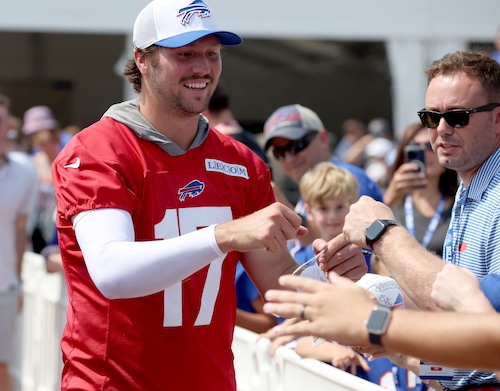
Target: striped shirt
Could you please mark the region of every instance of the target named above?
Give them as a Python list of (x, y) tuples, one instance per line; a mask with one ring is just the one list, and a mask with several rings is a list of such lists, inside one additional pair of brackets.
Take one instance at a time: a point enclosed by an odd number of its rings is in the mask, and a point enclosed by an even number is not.
[[(500, 274), (500, 149), (499, 149), (486, 160), (475, 175), (467, 189), (461, 183), (457, 192), (451, 220), (443, 250), (443, 258), (447, 261), (472, 271), (480, 279), (489, 274)], [(493, 383), (497, 381), (492, 373), (476, 371), (455, 370), (453, 380), (440, 382), (442, 386), (453, 390), (468, 384), (478, 384)], [(491, 302), (496, 308), (500, 303)], [(499, 298), (488, 297), (491, 300), (499, 300)]]

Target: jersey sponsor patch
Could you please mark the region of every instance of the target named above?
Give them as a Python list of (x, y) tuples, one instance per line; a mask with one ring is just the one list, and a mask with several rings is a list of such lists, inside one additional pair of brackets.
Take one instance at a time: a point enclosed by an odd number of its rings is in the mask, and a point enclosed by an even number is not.
[(241, 177), (247, 179), (249, 179), (247, 168), (241, 165), (227, 163), (219, 160), (213, 159), (205, 159), (205, 165), (207, 171), (218, 172), (227, 175), (237, 177)]
[(198, 180), (193, 180), (183, 187), (178, 190), (179, 198), (180, 202), (185, 200), (187, 196), (193, 198), (201, 194), (205, 188), (205, 184), (202, 182)]

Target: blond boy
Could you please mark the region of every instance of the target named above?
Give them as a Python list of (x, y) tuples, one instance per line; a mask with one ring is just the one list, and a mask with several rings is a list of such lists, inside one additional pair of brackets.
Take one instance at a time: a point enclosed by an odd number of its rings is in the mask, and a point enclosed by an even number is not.
[[(329, 162), (321, 162), (303, 175), (299, 183), (299, 188), (307, 215), (307, 226), (313, 226), (322, 239), (329, 240), (335, 237), (342, 232), (345, 217), (349, 210), (350, 205), (358, 200), (358, 183), (356, 177), (348, 171)], [(367, 372), (369, 366), (362, 356), (347, 347), (332, 342), (321, 340), (321, 343), (314, 343), (311, 336), (299, 338), (296, 342), (295, 350), (301, 357), (317, 359), (331, 364), (341, 369), (351, 369), (355, 373), (358, 365)], [(318, 279), (326, 281), (325, 273), (314, 264), (302, 272), (302, 276)], [(302, 264), (314, 255), (311, 244), (309, 246), (293, 254), (298, 263)]]

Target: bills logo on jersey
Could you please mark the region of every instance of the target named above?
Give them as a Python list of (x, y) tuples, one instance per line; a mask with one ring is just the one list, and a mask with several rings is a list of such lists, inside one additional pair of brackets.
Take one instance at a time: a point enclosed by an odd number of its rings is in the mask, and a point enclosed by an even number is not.
[(205, 188), (205, 184), (202, 182), (198, 180), (193, 180), (183, 187), (178, 190), (178, 194), (180, 195), (179, 199), (180, 201), (184, 201), (185, 200), (187, 196), (193, 198), (201, 194)]
[(178, 17), (182, 16), (181, 23), (183, 26), (189, 23), (192, 16), (196, 14), (200, 17), (208, 17), (212, 14), (206, 3), (201, 0), (195, 0), (187, 6), (182, 8), (178, 11)]

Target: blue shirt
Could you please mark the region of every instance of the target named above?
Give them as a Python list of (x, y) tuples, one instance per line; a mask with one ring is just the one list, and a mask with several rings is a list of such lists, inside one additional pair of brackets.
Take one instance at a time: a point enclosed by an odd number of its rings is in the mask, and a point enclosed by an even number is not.
[(356, 368), (357, 372), (355, 375), (389, 390), (406, 391), (424, 391), (430, 389), (424, 382), (412, 372), (404, 368), (397, 366), (388, 359), (386, 358), (378, 358), (368, 362), (370, 369), (369, 373), (365, 371), (360, 367)]
[[(489, 284), (495, 281), (499, 282), (500, 266), (500, 148), (486, 160), (474, 176), (468, 188), (464, 188), (463, 183), (460, 184), (455, 200), (451, 220), (443, 250), (443, 257), (446, 261), (471, 270), (481, 281), (482, 286), (493, 306), (498, 310), (500, 306), (500, 296), (496, 287), (492, 290)], [(452, 381), (441, 381), (442, 386), (455, 389), (468, 384), (476, 384), (498, 382), (493, 373), (474, 371), (456, 370)]]
[[(352, 174), (357, 178), (358, 186), (358, 198), (364, 195), (372, 197), (374, 200), (378, 201), (383, 202), (382, 194), (380, 189), (374, 181), (370, 179), (363, 169), (357, 166), (350, 164), (344, 162), (334, 156), (330, 157), (330, 162), (348, 171)], [(304, 205), (304, 201), (300, 198), (295, 207), (295, 212), (301, 216), (302, 216), (304, 221), (307, 214)]]
[(252, 304), (253, 302), (259, 295), (258, 289), (255, 286), (247, 274), (242, 265), (238, 262), (236, 271), (236, 275), (235, 282), (236, 292), (237, 308), (251, 313), (255, 313), (256, 312)]
[(353, 174), (357, 178), (359, 189), (358, 193), (360, 197), (364, 195), (369, 196), (378, 201), (383, 202), (382, 193), (379, 187), (366, 173), (361, 167), (349, 164), (337, 158), (335, 155), (330, 158), (330, 162), (340, 167), (345, 169)]
[(497, 312), (500, 312), (500, 274), (496, 273), (494, 274), (489, 274), (484, 277), (480, 280), (480, 284), (483, 292)]

